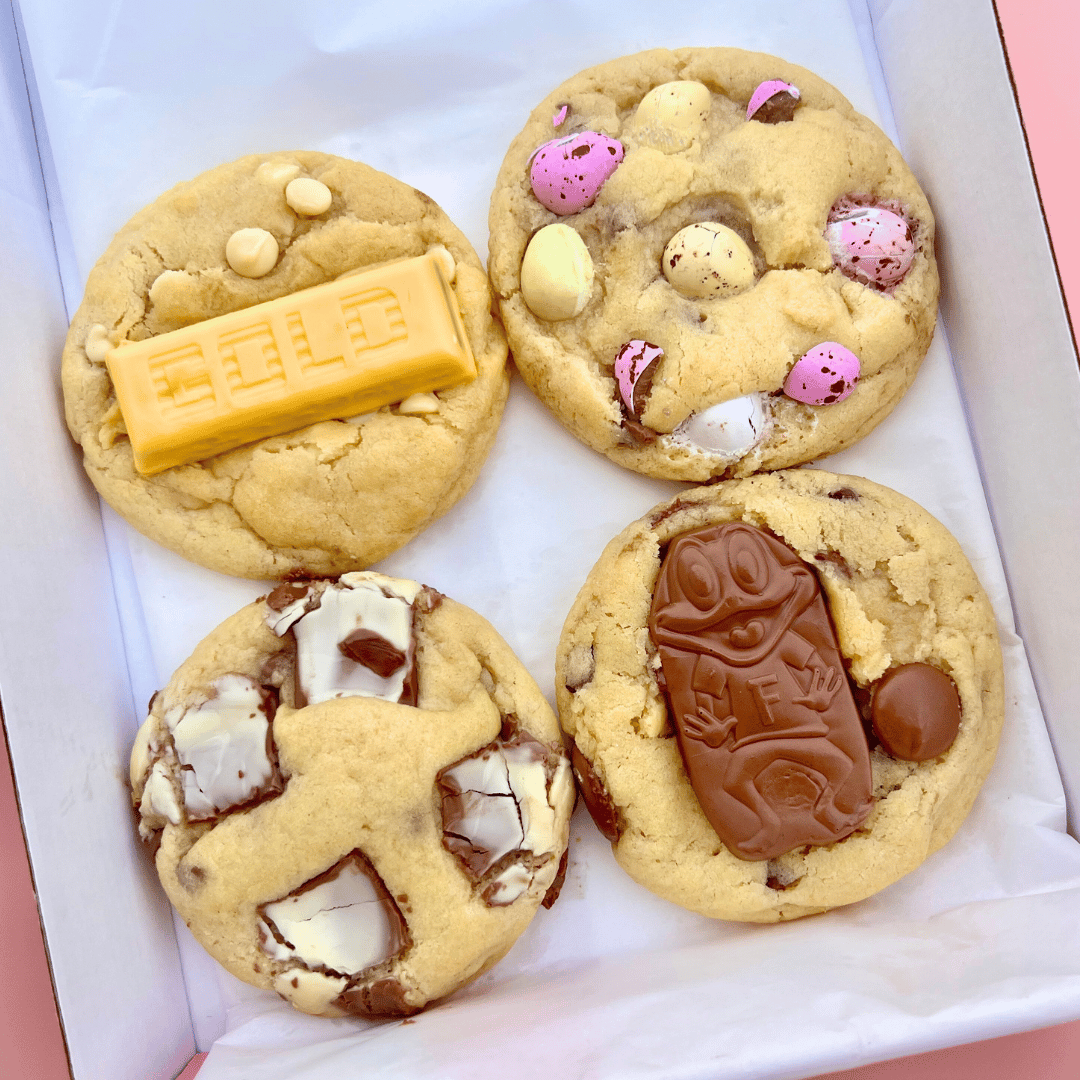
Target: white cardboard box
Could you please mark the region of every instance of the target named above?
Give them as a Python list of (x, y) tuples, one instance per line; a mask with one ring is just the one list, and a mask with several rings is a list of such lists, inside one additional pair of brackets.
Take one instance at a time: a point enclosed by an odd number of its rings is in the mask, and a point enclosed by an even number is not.
[[(8, 226), (0, 284), (5, 415), (0, 505), (6, 508), (7, 616), (0, 624), (0, 693), (64, 1031), (76, 1080), (168, 1078), (221, 1034), (201, 1074), (208, 1080), (373, 1076), (418, 1077), (498, 1076), (795, 1077), (1080, 1017), (1080, 846), (1065, 830), (1065, 808), (1080, 799), (1080, 672), (1069, 651), (1080, 616), (1080, 495), (1072, 464), (1080, 460), (1080, 378), (989, 0), (829, 0), (601, 5), (486, 2), (442, 4), (192, 3), (156, 13), (103, 1), (23, 0), (21, 10), (0, 12), (0, 200)], [(557, 907), (539, 916), (505, 961), (477, 984), (408, 1025), (309, 1020), (219, 974), (172, 917), (135, 838), (123, 783), (127, 751), (145, 702), (204, 632), (266, 587), (204, 572), (149, 544), (98, 504), (63, 426), (56, 368), (67, 321), (93, 259), (128, 216), (171, 183), (245, 152), (301, 146), (359, 157), (429, 191), (484, 253), (487, 199), (501, 155), (536, 100), (576, 69), (646, 47), (725, 43), (774, 52), (816, 70), (894, 133), (939, 215), (943, 328), (910, 395), (868, 440), (823, 466), (865, 474), (917, 498), (956, 532), (995, 600), (1010, 663), (1007, 731), (994, 773), (959, 836), (913, 875), (863, 904), (785, 927), (713, 924), (647, 895), (622, 874), (586, 817), (576, 818), (570, 879)], [(382, 566), (429, 581), (487, 615), (551, 694), (553, 646), (566, 610), (605, 541), (676, 486), (628, 475), (574, 443), (517, 382), (493, 455), (473, 492), (442, 521)]]

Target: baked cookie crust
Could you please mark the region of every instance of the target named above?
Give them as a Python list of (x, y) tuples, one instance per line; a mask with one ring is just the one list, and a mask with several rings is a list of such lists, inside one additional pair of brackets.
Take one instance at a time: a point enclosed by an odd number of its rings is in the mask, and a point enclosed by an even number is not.
[[(101, 495), (138, 530), (189, 559), (223, 573), (258, 579), (280, 579), (297, 572), (328, 575), (364, 568), (397, 549), (447, 510), (470, 488), (493, 442), (508, 390), (505, 335), (491, 314), (491, 293), (481, 263), (464, 236), (426, 194), (360, 163), (312, 151), (248, 156), (178, 185), (136, 215), (118, 234), (91, 272), (63, 351), (62, 378), (68, 428), (82, 448), (85, 468)], [(137, 341), (333, 280), (356, 269), (437, 249), (444, 247), (456, 263), (453, 287), (478, 368), (475, 381), (439, 391), (436, 411), (405, 415), (395, 404), (357, 418), (321, 422), (147, 477), (136, 471), (103, 352), (125, 340)], [(246, 277), (231, 269), (225, 249), (234, 232), (259, 228), (273, 236), (281, 252), (271, 270), (260, 277)], [(319, 214), (296, 212), (286, 199), (286, 185), (298, 178), (325, 185), (331, 196), (330, 208)]]
[[(511, 146), (500, 170), (491, 202), (489, 268), (516, 365), (534, 392), (579, 439), (623, 466), (652, 476), (697, 481), (793, 466), (842, 449), (866, 434), (891, 410), (913, 380), (933, 336), (938, 292), (933, 215), (921, 189), (894, 145), (834, 88), (810, 72), (774, 57), (729, 48), (646, 51), (591, 68), (564, 82), (539, 104)], [(846, 200), (895, 210), (908, 223), (914, 259), (900, 283), (883, 289), (854, 280), (835, 266), (825, 234), (831, 211)], [(661, 270), (666, 246), (685, 226), (708, 222), (723, 225), (744, 242), (754, 284), (731, 295), (700, 299), (680, 294)], [(625, 153), (590, 205), (566, 216), (545, 208), (530, 187), (531, 156), (545, 143), (584, 132), (602, 135), (601, 154), (617, 139)], [(576, 231), (588, 255), (564, 256), (559, 272), (577, 281), (580, 313), (543, 319), (530, 309), (522, 290), (522, 261), (534, 235), (554, 223)], [(862, 362), (858, 384), (848, 398), (826, 405), (805, 404), (781, 393), (794, 362), (821, 343), (840, 343)], [(716, 452), (682, 436), (687, 424), (718, 403), (753, 397), (760, 405), (752, 420), (760, 439), (747, 450)], [(621, 402), (615, 361), (624, 344), (646, 342), (664, 351), (643, 408), (632, 416)], [(755, 87), (767, 80), (784, 80), (800, 92), (792, 120), (775, 124), (745, 117)], [(655, 87), (699, 86), (700, 103), (691, 89), (679, 120), (657, 107), (643, 120), (641, 102)], [(685, 120), (689, 106), (701, 107), (693, 123)]]
[[(897, 493), (861, 478), (797, 469), (692, 489), (657, 507), (611, 541), (585, 583), (566, 621), (558, 649), (556, 686), (561, 723), (574, 745), (575, 770), (594, 818), (612, 843), (616, 859), (632, 877), (662, 897), (710, 917), (757, 922), (788, 920), (868, 897), (911, 871), (950, 839), (966, 816), (993, 761), (1003, 720), (1002, 662), (992, 607), (955, 539), (921, 507)], [(871, 690), (886, 672), (906, 664), (930, 665), (949, 676), (960, 696), (960, 730), (947, 750), (926, 761), (897, 760), (869, 734), (872, 802), (861, 825), (835, 843), (800, 847), (769, 859), (737, 858), (713, 830), (691, 785), (662, 681), (662, 664), (647, 624), (664, 552), (682, 534), (727, 522), (744, 522), (777, 537), (816, 571), (849, 679), (865, 719)]]

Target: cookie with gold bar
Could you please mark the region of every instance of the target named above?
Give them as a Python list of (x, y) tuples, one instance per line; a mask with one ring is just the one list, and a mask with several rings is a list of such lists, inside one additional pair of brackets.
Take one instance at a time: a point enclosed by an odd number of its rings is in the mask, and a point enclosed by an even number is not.
[(283, 584), (212, 631), (155, 697), (131, 753), (131, 785), (142, 837), (155, 847), (157, 873), (170, 900), (202, 945), (237, 978), (276, 992), (302, 1011), (318, 1015), (407, 1016), (479, 976), (505, 954), (542, 905), (551, 906), (561, 886), (575, 787), (556, 718), (534, 681), (492, 627), (473, 611), (416, 582), (356, 571), (338, 578)]
[(335, 574), (364, 568), (401, 546), (456, 502), (472, 485), (494, 438), (508, 389), (505, 336), (492, 317), (488, 280), (468, 241), (426, 194), (362, 164), (318, 152), (255, 155), (211, 170), (165, 193), (126, 224), (92, 270), (65, 344), (62, 369), (67, 420), (91, 478), (104, 498), (139, 530), (197, 563), (234, 575), (266, 579), (296, 573)]
[(849, 446), (884, 418), (911, 384), (933, 336), (938, 294), (933, 214), (915, 178), (885, 134), (812, 72), (767, 55), (722, 48), (689, 48), (631, 55), (584, 71), (559, 86), (535, 110), (505, 156), (491, 201), (489, 268), (516, 365), (532, 389), (578, 438), (618, 463), (648, 475), (696, 482), (797, 465)]
[(960, 828), (992, 764), (1003, 721), (1002, 661), (992, 607), (958, 544), (940, 523), (908, 498), (864, 479), (795, 469), (689, 489), (633, 523), (609, 544), (583, 586), (565, 625), (558, 649), (556, 689), (562, 726), (573, 741), (572, 758), (585, 802), (624, 870), (659, 895), (710, 917), (761, 922), (792, 919), (863, 899), (915, 869)]

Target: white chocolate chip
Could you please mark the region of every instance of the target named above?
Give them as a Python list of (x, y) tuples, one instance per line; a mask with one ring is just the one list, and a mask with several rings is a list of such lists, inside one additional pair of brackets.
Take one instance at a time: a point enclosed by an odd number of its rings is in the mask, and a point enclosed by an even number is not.
[(688, 148), (700, 132), (711, 111), (711, 93), (705, 85), (696, 81), (674, 81), (655, 87), (644, 96), (635, 113), (633, 123), (639, 140), (657, 149), (670, 153)]
[(288, 206), (298, 214), (305, 216), (315, 216), (325, 213), (330, 207), (332, 200), (332, 194), (329, 188), (320, 181), (310, 177), (299, 177), (290, 181), (285, 188), (285, 196)]
[(302, 170), (300, 164), (277, 161), (268, 161), (260, 164), (255, 173), (257, 179), (271, 186), (283, 187), (300, 175)]
[(398, 413), (406, 415), (426, 415), (438, 412), (439, 408), (439, 400), (433, 393), (416, 393), (403, 400), (398, 407)]
[(579, 315), (589, 301), (594, 278), (593, 261), (585, 244), (577, 232), (569, 225), (557, 223), (543, 227), (534, 235), (527, 248), (521, 265), (521, 290), (523, 299), (531, 311), (540, 318), (553, 321), (566, 319)]
[(428, 249), (428, 253), (436, 255), (439, 261), (439, 265), (448, 283), (452, 283), (455, 279), (456, 275), (456, 262), (453, 256), (445, 246), (441, 245), (434, 245)]
[(279, 252), (277, 241), (268, 231), (260, 228), (245, 228), (234, 232), (226, 244), (226, 258), (229, 265), (237, 274), (250, 278), (259, 278), (266, 275), (276, 264)]
[(107, 354), (114, 346), (104, 325), (100, 324), (93, 324), (88, 331), (84, 343), (84, 350), (88, 359), (93, 363), (104, 363)]
[(727, 226), (710, 221), (690, 225), (678, 231), (667, 244), (662, 259), (663, 273), (676, 291), (690, 299), (719, 299), (735, 295), (751, 287), (757, 278), (752, 252), (740, 236)]

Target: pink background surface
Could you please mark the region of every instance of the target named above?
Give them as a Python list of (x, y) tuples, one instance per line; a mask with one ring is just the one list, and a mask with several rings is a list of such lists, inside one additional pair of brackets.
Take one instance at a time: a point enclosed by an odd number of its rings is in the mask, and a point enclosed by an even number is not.
[[(997, 0), (997, 6), (1061, 278), (1075, 320), (1080, 323), (1080, 221), (1075, 212), (1076, 167), (1080, 162), (1080, 98), (1071, 83), (1080, 53), (1080, 4), (1075, 0)], [(0, 942), (8, 978), (0, 980), (0, 1077), (67, 1080), (69, 1075), (12, 782), (6, 742), (0, 730)], [(1080, 1020), (1061, 1026), (831, 1074), (822, 1080), (1074, 1080), (1080, 1073)], [(187, 1080), (199, 1070), (197, 1060), (182, 1075)]]

